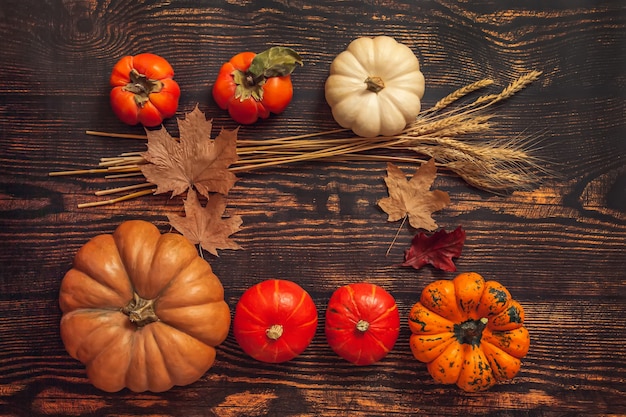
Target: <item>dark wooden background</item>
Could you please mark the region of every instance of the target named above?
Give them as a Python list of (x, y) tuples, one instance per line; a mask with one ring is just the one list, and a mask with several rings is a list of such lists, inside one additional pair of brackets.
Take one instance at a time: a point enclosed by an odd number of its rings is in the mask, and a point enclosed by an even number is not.
[[(621, 0), (501, 1), (374, 1), (255, 1), (1, 0), (0, 15), (0, 414), (8, 416), (131, 416), (321, 416), (432, 415), (551, 416), (626, 415), (626, 289), (626, 145), (626, 8)], [(470, 394), (432, 382), (424, 365), (413, 359), (408, 344), (409, 331), (405, 319), (396, 348), (379, 364), (358, 368), (338, 358), (326, 344), (323, 331), (325, 305), (335, 287), (364, 279), (382, 285), (394, 295), (404, 318), (428, 281), (455, 276), (426, 267), (419, 271), (398, 267), (413, 234), (405, 228), (388, 258), (384, 254), (399, 224), (387, 222), (375, 201), (386, 195), (384, 163), (343, 164), (311, 162), (243, 175), (229, 196), (228, 213), (242, 215), (245, 228), (233, 236), (246, 250), (220, 252), (220, 258), (208, 258), (224, 285), (232, 309), (245, 288), (269, 277), (292, 279), (311, 292), (320, 313), (320, 326), (311, 347), (297, 359), (277, 366), (255, 362), (242, 352), (231, 334), (219, 349), (216, 364), (199, 382), (162, 393), (102, 393), (87, 382), (83, 366), (65, 352), (59, 334), (58, 286), (79, 247), (96, 234), (112, 232), (123, 219), (144, 218), (168, 232), (166, 215), (181, 206), (161, 194), (101, 208), (77, 209), (78, 203), (96, 200), (92, 192), (113, 185), (96, 176), (48, 178), (49, 171), (93, 167), (101, 157), (145, 148), (142, 142), (90, 137), (86, 129), (142, 134), (142, 128), (122, 125), (109, 110), (108, 77), (113, 64), (124, 55), (151, 51), (169, 59), (182, 91), (179, 116), (199, 105), (218, 129), (236, 127), (214, 103), (209, 92), (220, 65), (241, 50), (261, 51), (272, 45), (287, 45), (301, 52), (306, 64), (294, 72), (295, 97), (285, 113), (240, 131), (240, 138), (260, 139), (336, 128), (322, 92), (331, 60), (356, 36), (391, 35), (410, 46), (420, 59), (427, 82), (425, 108), (455, 89), (484, 77), (496, 79), (499, 88), (529, 69), (544, 71), (539, 81), (496, 109), (498, 135), (541, 134), (543, 146), (537, 152), (558, 175), (544, 177), (536, 189), (500, 197), (473, 188), (449, 173), (441, 173), (435, 186), (450, 193), (452, 204), (434, 216), (440, 226), (450, 230), (461, 224), (467, 232), (466, 247), (457, 262), (458, 271), (475, 271), (503, 283), (525, 307), (533, 343), (519, 376), (484, 393)], [(178, 133), (174, 118), (164, 124), (174, 134)], [(409, 173), (417, 166), (401, 165)]]

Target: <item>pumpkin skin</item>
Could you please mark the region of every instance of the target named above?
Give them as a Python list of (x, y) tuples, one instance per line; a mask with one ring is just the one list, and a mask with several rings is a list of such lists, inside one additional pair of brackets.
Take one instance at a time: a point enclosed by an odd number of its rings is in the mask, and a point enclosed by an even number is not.
[(381, 287), (374, 284), (362, 282), (351, 284), (341, 287), (334, 292), (329, 301), (326, 313), (325, 331), (328, 343), (335, 353), (356, 365), (370, 365), (380, 360), (392, 350), (399, 335), (400, 321), (398, 309), (394, 298)]
[(136, 392), (150, 391), (159, 392), (166, 391), (176, 385), (183, 386), (195, 382), (213, 365), (216, 354), (215, 347), (226, 339), (230, 325), (230, 310), (224, 299), (223, 287), (208, 263), (199, 256), (196, 247), (181, 235), (171, 233), (161, 234), (153, 224), (138, 219), (121, 223), (113, 234), (98, 235), (81, 247), (75, 257), (73, 267), (65, 275), (61, 284), (59, 302), (63, 314), (60, 325), (61, 336), (67, 352), (74, 358), (85, 364), (87, 375), (92, 384), (103, 391), (114, 392), (127, 388)]
[(277, 279), (267, 279), (247, 289), (240, 298), (235, 310), (235, 314), (233, 322), (233, 331), (236, 339), (243, 351), (256, 360), (269, 363), (281, 363), (293, 359), (302, 353), (311, 342), (316, 332), (318, 321), (317, 309), (310, 295), (301, 287), (292, 281)]
[(418, 60), (409, 47), (388, 36), (363, 37), (353, 40), (345, 50), (335, 57), (330, 67), (330, 74), (325, 83), (325, 98), (331, 108), (334, 119), (342, 127), (351, 129), (356, 134), (363, 137), (388, 136), (399, 134), (410, 123), (415, 120), (421, 108), (421, 99), (424, 94), (425, 82)]
[(530, 344), (530, 336), (524, 325), (524, 310), (504, 286), (494, 281), (486, 281), (478, 273), (461, 273), (452, 280), (440, 280), (433, 282), (424, 288), (419, 302), (414, 305), (409, 314), (409, 326), (411, 330), (410, 347), (415, 358), (427, 364), (427, 369), (435, 381), (446, 384), (455, 384), (464, 391), (473, 392), (486, 390), (498, 382), (511, 379), (517, 374), (521, 366), (521, 359), (527, 354)]

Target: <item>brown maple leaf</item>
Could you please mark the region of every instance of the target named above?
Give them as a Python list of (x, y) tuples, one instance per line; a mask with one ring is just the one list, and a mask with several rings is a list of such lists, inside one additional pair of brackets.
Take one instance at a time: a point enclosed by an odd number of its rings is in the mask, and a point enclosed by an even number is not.
[(185, 119), (178, 119), (180, 140), (174, 139), (163, 126), (158, 130), (146, 130), (148, 141), (147, 146), (149, 150), (141, 155), (149, 163), (141, 166), (141, 170), (148, 182), (158, 185), (155, 194), (172, 191), (172, 197), (181, 194), (186, 190), (195, 187), (199, 193), (208, 198), (211, 191), (226, 195), (238, 178), (227, 168), (238, 159), (236, 147), (237, 135), (237, 129), (229, 131), (223, 129), (213, 141), (210, 137), (212, 124), (197, 107), (191, 112), (186, 114)]
[(218, 256), (217, 249), (232, 249), (234, 250), (243, 249), (235, 242), (228, 237), (240, 230), (242, 222), (242, 218), (237, 215), (226, 218), (222, 217), (226, 207), (226, 199), (220, 194), (212, 194), (204, 208), (201, 204), (194, 189), (189, 189), (184, 205), (185, 216), (173, 214), (168, 216), (170, 224), (187, 238), (192, 244), (200, 244), (201, 248), (206, 250), (213, 255)]
[(452, 258), (458, 258), (461, 254), (466, 235), (465, 231), (459, 225), (454, 231), (449, 233), (442, 229), (429, 236), (421, 232), (414, 237), (411, 243), (411, 247), (405, 251), (405, 260), (402, 266), (410, 266), (417, 269), (429, 264), (438, 269), (451, 272), (457, 271)]
[(416, 229), (434, 230), (438, 227), (431, 215), (449, 204), (450, 198), (446, 192), (438, 190), (429, 191), (436, 176), (436, 168), (434, 159), (431, 159), (418, 168), (412, 178), (408, 180), (402, 170), (392, 163), (387, 163), (387, 175), (384, 179), (390, 196), (379, 200), (378, 204), (388, 215), (388, 221), (397, 221), (408, 216), (409, 224)]

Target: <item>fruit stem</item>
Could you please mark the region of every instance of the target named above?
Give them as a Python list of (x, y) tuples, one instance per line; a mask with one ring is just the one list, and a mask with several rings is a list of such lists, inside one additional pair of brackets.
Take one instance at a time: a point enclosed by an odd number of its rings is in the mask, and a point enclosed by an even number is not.
[(149, 99), (149, 94), (160, 92), (163, 87), (163, 83), (159, 80), (149, 79), (146, 75), (139, 73), (136, 69), (132, 69), (129, 75), (130, 81), (123, 89), (135, 94), (135, 100), (138, 105), (143, 106)]
[(363, 333), (367, 331), (369, 327), (370, 323), (362, 319), (357, 322), (356, 327), (357, 330)]
[(464, 343), (472, 345), (479, 345), (481, 340), (483, 331), (488, 323), (488, 319), (484, 317), (478, 320), (470, 319), (464, 322), (459, 324), (455, 324), (454, 328), (454, 332), (457, 338), (460, 343)]
[(267, 337), (272, 340), (276, 340), (280, 338), (282, 335), (284, 330), (282, 325), (278, 324), (274, 324), (267, 329), (266, 332)]
[(384, 81), (381, 77), (375, 76), (372, 77), (368, 76), (364, 82), (367, 86), (367, 90), (377, 93), (384, 89), (385, 87)]
[(154, 300), (147, 300), (141, 297), (137, 293), (133, 293), (133, 298), (127, 305), (121, 308), (121, 312), (125, 314), (129, 317), (129, 321), (139, 327), (142, 327), (153, 322), (160, 321), (154, 310)]

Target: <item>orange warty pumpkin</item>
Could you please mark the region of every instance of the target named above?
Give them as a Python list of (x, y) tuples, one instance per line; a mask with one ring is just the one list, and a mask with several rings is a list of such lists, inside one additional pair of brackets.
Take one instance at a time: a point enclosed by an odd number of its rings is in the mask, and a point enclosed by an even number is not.
[(87, 375), (93, 385), (105, 391), (116, 392), (126, 387), (133, 391), (165, 391), (176, 385), (185, 385), (195, 382), (213, 365), (216, 354), (215, 347), (226, 339), (230, 325), (230, 310), (224, 299), (223, 287), (207, 262), (199, 256), (196, 248), (183, 236), (171, 233), (161, 234), (155, 226), (145, 221), (134, 220), (122, 223), (113, 233), (96, 236), (84, 245), (76, 254), (73, 267), (64, 277), (60, 291), (60, 306), (63, 313), (61, 321), (61, 336), (68, 354), (86, 365)]
[(427, 364), (428, 371), (437, 382), (456, 385), (466, 391), (472, 392), (486, 390), (497, 382), (513, 378), (520, 371), (521, 359), (527, 354), (530, 343), (529, 333), (523, 325), (524, 319), (524, 310), (518, 302), (512, 299), (508, 289), (494, 281), (486, 281), (479, 274), (471, 272), (460, 274), (452, 280), (438, 280), (426, 286), (421, 295), (420, 301), (413, 306), (409, 314), (409, 325), (412, 332), (410, 346), (415, 358)]

